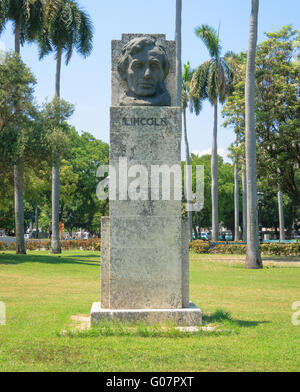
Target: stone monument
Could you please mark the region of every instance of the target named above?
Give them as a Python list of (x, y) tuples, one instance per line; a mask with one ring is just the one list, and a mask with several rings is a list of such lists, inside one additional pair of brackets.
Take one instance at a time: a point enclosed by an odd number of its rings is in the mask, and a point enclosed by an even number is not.
[[(114, 169), (118, 184), (115, 198), (110, 197), (110, 206), (109, 217), (102, 217), (101, 234), (101, 301), (93, 304), (91, 312), (91, 324), (107, 320), (143, 321), (147, 323), (166, 322), (174, 322), (178, 325), (195, 326), (201, 324), (202, 311), (189, 301), (189, 252), (188, 223), (186, 218), (181, 217), (181, 109), (176, 106), (176, 77), (175, 62), (176, 46), (175, 41), (166, 41), (165, 35), (151, 35), (123, 34), (121, 41), (112, 41), (112, 104), (110, 114), (110, 164)], [(135, 187), (134, 180), (130, 178), (138, 166), (140, 173), (152, 173), (152, 167), (164, 177), (166, 171), (171, 173), (174, 168), (180, 168), (170, 180), (169, 193), (170, 197), (164, 197), (159, 175), (158, 180), (150, 183), (150, 174), (146, 182), (137, 186), (139, 196), (134, 199), (130, 197), (130, 189)], [(180, 184), (179, 198), (175, 188)]]

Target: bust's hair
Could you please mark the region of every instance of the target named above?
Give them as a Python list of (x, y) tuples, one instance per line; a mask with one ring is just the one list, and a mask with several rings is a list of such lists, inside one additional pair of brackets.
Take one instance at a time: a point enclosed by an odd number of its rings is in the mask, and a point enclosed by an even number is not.
[(149, 46), (157, 49), (161, 52), (163, 60), (162, 67), (164, 75), (164, 80), (169, 72), (170, 66), (166, 52), (163, 46), (159, 45), (153, 38), (147, 37), (138, 37), (140, 38), (135, 38), (130, 41), (123, 47), (121, 56), (118, 62), (118, 71), (122, 79), (126, 81), (126, 74), (129, 64), (128, 65), (129, 56), (133, 54), (137, 53), (142, 50), (145, 46)]

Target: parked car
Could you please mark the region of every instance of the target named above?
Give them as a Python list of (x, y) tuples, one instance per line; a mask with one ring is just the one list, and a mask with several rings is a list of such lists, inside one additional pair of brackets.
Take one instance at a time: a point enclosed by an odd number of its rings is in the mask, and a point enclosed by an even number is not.
[(211, 233), (207, 232), (201, 232), (201, 239), (204, 240), (211, 240)]
[(231, 232), (224, 232), (220, 235), (219, 236), (219, 240), (222, 241), (231, 241), (233, 240), (233, 236)]

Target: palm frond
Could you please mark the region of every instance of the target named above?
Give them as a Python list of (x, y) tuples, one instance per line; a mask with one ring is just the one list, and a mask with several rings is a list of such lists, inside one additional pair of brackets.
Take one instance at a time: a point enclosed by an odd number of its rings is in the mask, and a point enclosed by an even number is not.
[(45, 13), (46, 23), (46, 28), (48, 32), (48, 38), (50, 42), (50, 45), (45, 42), (39, 43), (44, 45), (41, 49), (41, 53), (46, 53), (50, 46), (53, 48), (62, 48), (66, 56), (66, 64), (68, 64), (71, 58), (74, 49), (80, 54), (86, 57), (91, 53), (92, 49), (93, 27), (90, 17), (85, 11), (81, 9), (75, 0), (48, 0), (49, 4), (47, 5)]
[(53, 48), (51, 44), (51, 40), (50, 39), (48, 30), (45, 27), (41, 32), (38, 39), (39, 49), (39, 59), (41, 59), (53, 51)]
[(0, 3), (0, 34), (4, 31), (7, 20), (7, 1), (1, 0)]
[(195, 31), (196, 35), (200, 38), (205, 45), (209, 52), (210, 56), (214, 58), (218, 58), (219, 57), (221, 52), (221, 48), (219, 39), (217, 31), (212, 27), (208, 25), (203, 24), (195, 29)]
[(208, 96), (208, 76), (210, 72), (211, 60), (209, 60), (205, 62), (197, 69), (196, 69), (193, 75), (190, 85), (190, 92), (192, 97), (202, 100), (207, 98)]
[(80, 13), (80, 26), (78, 30), (78, 36), (77, 43), (76, 48), (77, 46), (77, 51), (85, 57), (87, 57), (92, 52), (93, 44), (93, 34), (94, 30), (93, 25), (91, 19), (87, 13), (83, 10), (81, 8)]

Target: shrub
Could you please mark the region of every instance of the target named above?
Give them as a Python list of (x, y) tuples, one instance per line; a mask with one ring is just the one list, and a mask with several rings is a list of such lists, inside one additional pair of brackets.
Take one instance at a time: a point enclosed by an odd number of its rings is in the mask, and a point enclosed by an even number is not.
[(216, 245), (213, 247), (211, 252), (217, 254), (246, 254), (246, 245), (240, 244), (225, 244), (227, 245), (219, 244), (221, 245)]
[(199, 240), (195, 240), (191, 242), (190, 243), (190, 249), (194, 250), (195, 253), (200, 254), (206, 254), (210, 253), (210, 247), (209, 243), (204, 241)]
[[(61, 246), (62, 250), (66, 250), (77, 249), (87, 250), (100, 251), (101, 244), (101, 240), (99, 239), (90, 239), (86, 240), (62, 240), (61, 242)], [(51, 241), (49, 240), (27, 240), (26, 243), (26, 249), (30, 251), (39, 250), (43, 249), (50, 250), (51, 246)]]
[(7, 250), (7, 244), (4, 242), (0, 242), (0, 250)]
[(63, 250), (78, 249), (87, 250), (100, 251), (101, 244), (101, 240), (97, 238), (98, 239), (78, 240), (65, 240), (61, 241), (61, 246)]
[(299, 242), (297, 243), (267, 243), (261, 244), (260, 249), (261, 249), (261, 253), (265, 255), (286, 256), (300, 256), (300, 244)]
[(15, 242), (11, 242), (8, 248), (10, 250), (16, 250), (16, 246)]
[(47, 250), (50, 249), (50, 240), (28, 240), (25, 242), (26, 248), (27, 250), (31, 251), (45, 249)]

